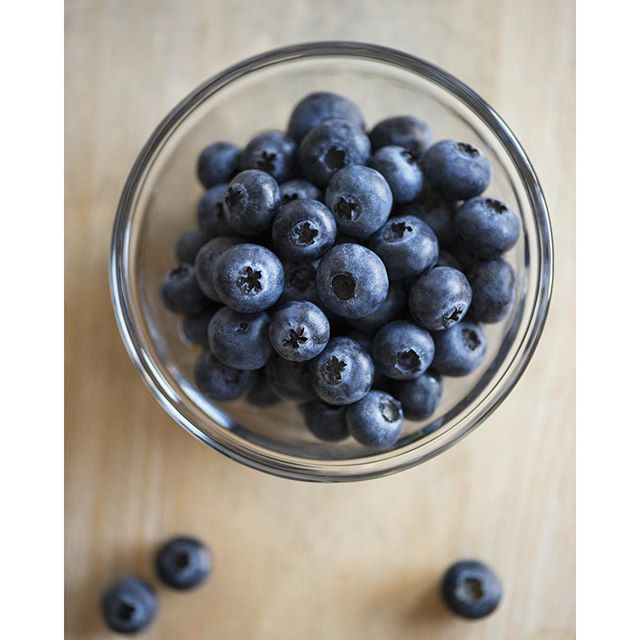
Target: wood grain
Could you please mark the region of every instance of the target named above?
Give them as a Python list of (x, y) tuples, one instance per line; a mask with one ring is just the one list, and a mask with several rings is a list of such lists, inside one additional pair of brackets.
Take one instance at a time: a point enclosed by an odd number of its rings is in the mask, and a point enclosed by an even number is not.
[[(155, 0), (68, 0), (66, 15), (66, 632), (69, 639), (107, 638), (95, 607), (100, 589), (113, 577), (132, 572), (152, 579), (150, 557), (158, 542), (177, 532), (190, 532), (211, 542), (216, 558), (216, 577), (203, 588), (188, 596), (161, 591), (160, 617), (145, 639), (316, 639), (561, 640), (574, 637), (574, 398), (575, 250), (574, 7), (572, 1), (542, 0), (441, 0), (398, 3), (348, 0), (251, 2)], [(513, 127), (538, 170), (552, 213), (557, 254), (555, 294), (547, 328), (534, 360), (516, 390), (483, 427), (447, 453), (419, 468), (385, 479), (342, 486), (304, 484), (270, 477), (229, 461), (188, 436), (165, 415), (142, 384), (121, 343), (112, 314), (107, 281), (107, 260), (113, 215), (121, 187), (136, 154), (153, 127), (173, 104), (204, 78), (241, 58), (279, 45), (327, 38), (371, 41), (403, 49), (441, 65), (476, 88)], [(446, 564), (463, 556), (478, 556), (496, 567), (505, 582), (505, 599), (497, 614), (476, 624), (453, 620), (441, 606), (434, 587)]]

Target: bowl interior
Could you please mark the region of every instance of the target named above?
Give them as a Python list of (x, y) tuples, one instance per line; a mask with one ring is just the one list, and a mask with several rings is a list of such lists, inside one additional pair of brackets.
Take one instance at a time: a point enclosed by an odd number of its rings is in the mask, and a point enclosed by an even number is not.
[[(324, 55), (317, 57), (281, 60), (205, 86), (177, 111), (140, 169), (128, 212), (127, 231), (123, 244), (124, 286), (136, 354), (146, 371), (145, 375), (172, 415), (197, 436), (240, 459), (262, 460), (268, 468), (273, 458), (308, 468), (316, 462), (362, 464), (421, 448), (425, 456), (447, 446), (471, 428), (496, 400), (499, 383), (521, 355), (539, 294), (541, 265), (540, 230), (518, 166), (495, 132), (474, 110), (439, 84), (410, 69), (369, 57)], [(173, 245), (180, 232), (195, 226), (195, 206), (203, 191), (196, 179), (195, 164), (201, 148), (216, 140), (229, 140), (242, 146), (260, 129), (285, 129), (292, 106), (302, 97), (313, 90), (335, 91), (356, 101), (370, 126), (390, 115), (411, 114), (425, 119), (430, 125), (434, 140), (448, 138), (472, 142), (482, 148), (492, 161), (495, 177), (486, 193), (506, 201), (521, 217), (523, 232), (517, 246), (506, 256), (517, 273), (517, 298), (509, 318), (497, 325), (485, 325), (489, 350), (482, 368), (465, 378), (444, 378), (444, 397), (436, 414), (426, 423), (407, 422), (394, 452), (373, 453), (349, 439), (339, 444), (323, 444), (308, 433), (294, 404), (284, 402), (272, 408), (254, 408), (242, 401), (215, 405), (204, 397), (193, 384), (193, 366), (200, 349), (188, 346), (179, 336), (179, 318), (165, 310), (159, 298), (159, 286), (165, 272), (174, 264)]]

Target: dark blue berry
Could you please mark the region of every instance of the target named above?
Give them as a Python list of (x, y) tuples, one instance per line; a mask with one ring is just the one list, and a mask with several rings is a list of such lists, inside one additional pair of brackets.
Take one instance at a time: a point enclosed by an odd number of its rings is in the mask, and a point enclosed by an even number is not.
[(435, 345), (435, 354), (432, 367), (435, 371), (448, 376), (464, 376), (475, 370), (482, 362), (486, 353), (486, 340), (481, 326), (468, 320), (464, 320), (444, 331), (439, 331), (432, 333)]
[(234, 231), (227, 221), (225, 216), (224, 207), (224, 199), (226, 191), (228, 187), (228, 183), (222, 183), (207, 190), (198, 202), (197, 211), (197, 215), (198, 225), (203, 234), (209, 238), (233, 235)]
[(220, 303), (221, 301), (215, 288), (213, 277), (215, 265), (222, 254), (232, 247), (242, 242), (242, 240), (236, 237), (226, 236), (220, 236), (212, 239), (205, 244), (198, 253), (196, 257), (195, 266), (197, 280), (200, 287), (206, 296), (213, 301)]
[(428, 149), (423, 157), (422, 164), (426, 179), (433, 188), (446, 200), (466, 200), (482, 193), (490, 183), (492, 173), (490, 161), (480, 150), (471, 144), (449, 140), (444, 140), (435, 144)]
[(340, 170), (332, 177), (325, 194), (325, 202), (332, 211), (339, 229), (344, 233), (354, 238), (366, 238), (379, 229), (388, 219), (393, 203), (391, 191), (386, 181), (379, 172), (371, 168), (357, 165), (353, 165)]
[(502, 586), (498, 577), (488, 566), (478, 561), (470, 560), (462, 560), (449, 567), (443, 578), (441, 590), (444, 601), (451, 611), (460, 616), (469, 619), (479, 619), (490, 615), (499, 605), (502, 595)]
[(319, 439), (324, 441), (335, 442), (342, 440), (349, 436), (345, 419), (345, 407), (341, 406), (330, 405), (320, 400), (317, 400), (301, 406), (305, 423), (310, 432)]
[(319, 303), (319, 299), (316, 291), (316, 266), (313, 264), (300, 264), (284, 263), (284, 290), (278, 303), (285, 303), (294, 300), (307, 300), (315, 303)]
[(330, 327), (328, 319), (319, 307), (308, 301), (293, 301), (286, 304), (273, 314), (272, 321), (269, 327), (269, 338), (274, 349), (283, 358), (298, 362), (309, 360), (320, 354), (327, 344), (330, 336)]
[(185, 340), (192, 345), (208, 346), (208, 328), (210, 320), (216, 311), (220, 308), (218, 305), (212, 304), (199, 314), (187, 315), (182, 319), (180, 327), (182, 334)]
[(295, 200), (281, 207), (273, 222), (272, 231), (272, 240), (280, 258), (286, 261), (300, 263), (311, 262), (321, 257), (334, 244), (336, 235), (336, 223), (333, 216), (327, 207), (317, 200), (304, 199), (306, 200)]
[(162, 300), (167, 309), (175, 313), (190, 314), (197, 314), (206, 308), (209, 303), (198, 283), (194, 266), (190, 264), (182, 264), (169, 270), (162, 281), (161, 290)]
[(280, 184), (281, 202), (283, 205), (295, 200), (311, 199), (319, 201), (323, 199), (322, 191), (317, 187), (308, 181), (301, 179), (292, 179)]
[(209, 325), (208, 332), (209, 345), (212, 353), (219, 361), (228, 366), (243, 370), (257, 370), (264, 366), (272, 354), (272, 350), (269, 338), (269, 331), (270, 317), (265, 313), (239, 313), (223, 306), (213, 317)]
[(479, 262), (471, 268), (467, 275), (473, 294), (472, 302), (469, 311), (475, 320), (486, 323), (492, 323), (499, 322), (507, 317), (514, 301), (516, 278), (512, 267), (505, 259), (500, 258), (492, 260)]
[(296, 159), (297, 144), (293, 138), (281, 131), (266, 131), (257, 135), (249, 142), (242, 155), (242, 169), (256, 169), (269, 173), (279, 182), (290, 179), (294, 171)]
[(351, 324), (362, 332), (370, 332), (375, 331), (384, 325), (388, 323), (401, 318), (405, 313), (407, 296), (402, 285), (396, 282), (391, 282), (389, 286), (388, 294), (385, 300), (372, 314), (351, 320)]
[(323, 352), (311, 362), (311, 382), (318, 396), (327, 403), (334, 405), (347, 405), (358, 401), (370, 390), (373, 380), (374, 369), (372, 360), (368, 353), (354, 340), (344, 337), (331, 339)]
[(346, 420), (349, 431), (356, 441), (367, 447), (375, 449), (385, 449), (395, 444), (401, 432), (404, 420), (402, 406), (394, 397), (383, 391), (374, 390), (367, 393), (362, 399), (346, 408)]
[(183, 263), (194, 264), (198, 252), (209, 238), (202, 233), (199, 229), (190, 229), (181, 234), (175, 244), (175, 256), (179, 263)]
[(405, 417), (411, 420), (425, 420), (434, 414), (442, 398), (442, 381), (440, 375), (431, 371), (427, 371), (418, 377), (411, 380), (393, 380), (391, 387), (391, 391), (401, 404)]
[(327, 120), (338, 118), (350, 120), (361, 129), (364, 129), (364, 120), (358, 107), (351, 101), (339, 95), (328, 92), (316, 92), (308, 95), (297, 103), (290, 117), (288, 128), (289, 135), (299, 142), (314, 128), (321, 123)]
[(320, 187), (326, 187), (335, 173), (341, 169), (353, 165), (365, 165), (370, 155), (370, 142), (365, 132), (357, 125), (348, 120), (342, 119), (332, 119), (319, 124), (307, 134), (300, 145), (298, 157), (303, 176), (314, 184)]
[(414, 277), (431, 268), (437, 261), (439, 249), (436, 236), (426, 223), (414, 216), (405, 215), (391, 217), (385, 224), (371, 239), (369, 243), (370, 248), (378, 255), (383, 262), (390, 279), (395, 280)]
[(233, 310), (243, 313), (253, 313), (265, 310), (271, 306), (279, 299), (284, 287), (284, 271), (282, 265), (273, 252), (260, 245), (244, 243), (235, 245), (223, 253), (216, 262), (213, 277), (215, 289), (221, 301)]
[(437, 267), (419, 277), (412, 287), (409, 296), (409, 308), (414, 319), (422, 326), (429, 330), (436, 331), (447, 329), (463, 319), (469, 308), (472, 298), (472, 292), (468, 280), (462, 272), (449, 267)]
[(376, 254), (363, 246), (351, 243), (345, 243), (333, 247), (322, 259), (317, 271), (317, 293), (323, 305), (337, 315), (348, 318), (357, 318), (371, 314), (383, 303), (387, 296), (389, 285), (387, 273), (384, 264)]
[(369, 161), (369, 165), (380, 173), (388, 183), (396, 203), (406, 203), (416, 199), (422, 190), (424, 178), (416, 157), (413, 152), (400, 146), (392, 145), (381, 147), (374, 152)]
[(242, 397), (255, 384), (256, 376), (255, 371), (240, 370), (225, 365), (216, 359), (208, 349), (203, 351), (196, 361), (195, 368), (195, 380), (198, 387), (209, 398), (218, 401), (230, 401)]
[(426, 371), (434, 358), (434, 342), (429, 332), (409, 322), (403, 321), (395, 321), (384, 326), (377, 332), (373, 340), (372, 353), (374, 361), (384, 375), (392, 379), (405, 380), (416, 378)]
[(202, 185), (207, 189), (221, 183), (228, 182), (238, 169), (241, 152), (237, 146), (228, 142), (217, 142), (205, 148), (201, 153), (198, 159), (197, 168), (198, 177)]
[(276, 355), (270, 359), (266, 367), (266, 375), (274, 391), (283, 399), (298, 402), (308, 402), (317, 398), (316, 394), (311, 384), (311, 377), (309, 361), (297, 362), (287, 360)]
[(108, 588), (102, 596), (101, 607), (104, 620), (107, 626), (116, 633), (125, 634), (131, 634), (139, 632), (146, 628), (155, 617), (157, 610), (157, 596), (151, 587), (143, 581), (137, 578), (130, 577), (119, 580)]
[(376, 150), (381, 147), (392, 145), (406, 148), (419, 158), (423, 155), (430, 143), (431, 135), (426, 122), (414, 116), (394, 116), (383, 120), (374, 126), (369, 135), (373, 149)]
[(245, 170), (238, 174), (230, 183), (225, 193), (224, 200), (225, 217), (230, 226), (238, 233), (245, 236), (256, 235), (268, 229), (280, 205), (280, 192), (276, 180), (266, 172), (258, 170)]
[(456, 230), (464, 245), (476, 256), (483, 258), (491, 258), (507, 251), (515, 245), (519, 237), (521, 225), (518, 216), (500, 200), (490, 198), (478, 197), (465, 202), (459, 209), (455, 217)]
[(247, 402), (256, 407), (265, 407), (272, 406), (279, 403), (281, 399), (273, 388), (266, 375), (265, 369), (258, 372), (256, 382), (246, 397)]
[(181, 536), (172, 539), (160, 548), (155, 559), (156, 570), (160, 579), (169, 587), (180, 590), (191, 589), (203, 583), (211, 573), (212, 567), (212, 558), (208, 548), (200, 541), (192, 537)]
[(421, 199), (407, 204), (400, 207), (399, 213), (404, 214), (413, 215), (419, 218), (427, 224), (436, 235), (440, 248), (451, 248), (455, 243), (457, 238), (454, 221), (454, 216), (456, 209), (455, 203), (445, 201), (434, 192), (429, 192), (421, 197)]

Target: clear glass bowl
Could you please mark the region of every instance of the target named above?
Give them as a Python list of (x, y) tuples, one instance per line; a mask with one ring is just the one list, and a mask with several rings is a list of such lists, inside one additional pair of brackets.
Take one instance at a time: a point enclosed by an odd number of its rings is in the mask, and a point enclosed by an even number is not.
[[(535, 172), (517, 139), (495, 111), (470, 88), (439, 68), (408, 54), (374, 45), (342, 42), (323, 42), (283, 48), (248, 59), (211, 78), (178, 104), (154, 131), (137, 158), (123, 190), (114, 225), (110, 270), (112, 296), (118, 325), (129, 354), (154, 395), (172, 418), (197, 438), (230, 457), (262, 471), (290, 478), (319, 481), (342, 481), (370, 478), (402, 470), (443, 452), (483, 422), (509, 393), (523, 372), (539, 340), (548, 309), (552, 280), (552, 240), (547, 207)], [(395, 448), (380, 453), (367, 450), (350, 439), (336, 445), (317, 441), (304, 428), (297, 408), (290, 402), (259, 410), (242, 401), (217, 406), (205, 398), (193, 384), (193, 365), (199, 350), (184, 343), (178, 333), (179, 318), (165, 310), (159, 299), (159, 286), (165, 272), (173, 265), (173, 242), (182, 231), (195, 225), (195, 205), (202, 192), (194, 172), (199, 150), (212, 141), (225, 138), (243, 146), (257, 130), (285, 127), (293, 105), (308, 92), (326, 90), (346, 95), (360, 106), (369, 125), (394, 114), (414, 114), (427, 120), (435, 137), (470, 141), (483, 149), (493, 162), (494, 178), (487, 193), (507, 201), (520, 215), (524, 234), (508, 256), (517, 273), (517, 300), (509, 317), (500, 324), (486, 326), (489, 349), (482, 368), (466, 378), (445, 378), (442, 406), (428, 423), (407, 423)]]

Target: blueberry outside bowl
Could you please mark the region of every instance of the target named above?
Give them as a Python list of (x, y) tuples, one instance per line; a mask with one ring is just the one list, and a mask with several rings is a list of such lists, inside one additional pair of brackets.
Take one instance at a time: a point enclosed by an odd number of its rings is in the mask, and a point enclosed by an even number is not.
[[(552, 237), (547, 209), (537, 176), (518, 140), (492, 108), (467, 86), (444, 71), (420, 59), (395, 50), (367, 44), (343, 42), (319, 42), (287, 47), (250, 58), (211, 78), (180, 102), (153, 132), (133, 166), (121, 196), (114, 225), (110, 267), (111, 288), (116, 317), (127, 350), (150, 389), (169, 415), (192, 435), (235, 460), (278, 476), (311, 481), (342, 481), (371, 478), (403, 470), (439, 454), (476, 428), (497, 408), (517, 382), (531, 358), (541, 334), (549, 305), (552, 281)], [(308, 93), (320, 90), (334, 91), (352, 99), (361, 107), (369, 127), (383, 118), (398, 114), (412, 114), (426, 119), (436, 140), (446, 138), (472, 142), (484, 150), (494, 165), (494, 179), (486, 193), (504, 200), (520, 215), (523, 231), (519, 242), (507, 255), (517, 274), (517, 298), (511, 313), (503, 323), (486, 326), (489, 349), (482, 368), (465, 378), (445, 378), (443, 402), (428, 424), (408, 422), (395, 448), (382, 452), (369, 451), (351, 439), (335, 444), (318, 441), (304, 428), (298, 408), (288, 402), (266, 408), (255, 408), (242, 401), (216, 405), (200, 394), (193, 381), (193, 366), (200, 349), (188, 346), (179, 336), (179, 317), (168, 312), (161, 304), (158, 288), (165, 272), (173, 265), (173, 244), (181, 232), (195, 225), (195, 205), (202, 192), (194, 171), (198, 152), (215, 140), (230, 140), (242, 146), (259, 130), (284, 128), (294, 103)]]

